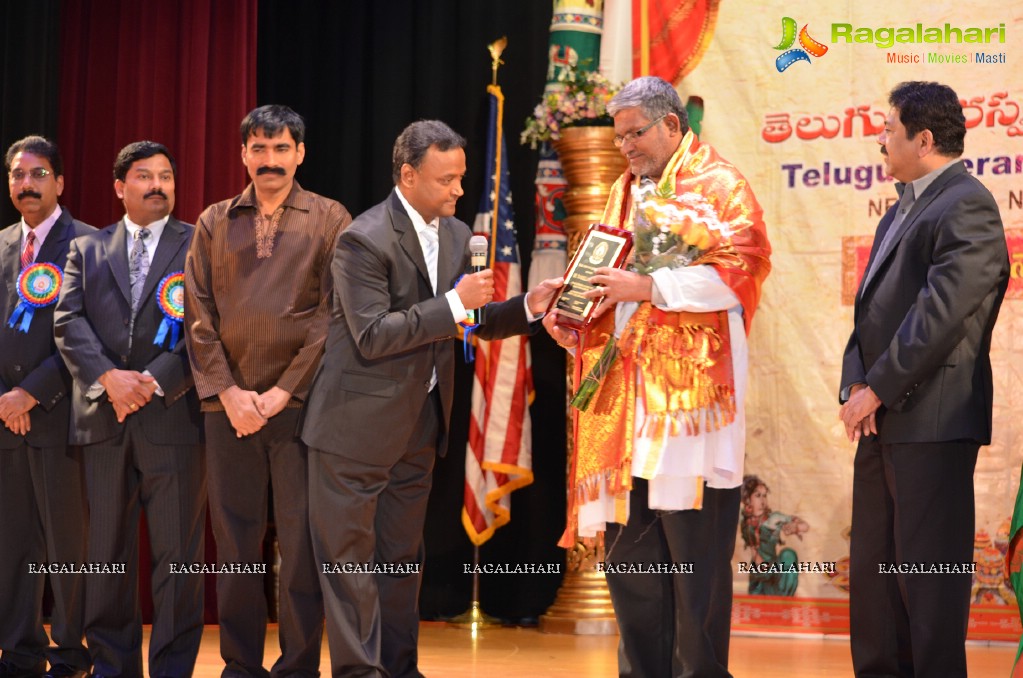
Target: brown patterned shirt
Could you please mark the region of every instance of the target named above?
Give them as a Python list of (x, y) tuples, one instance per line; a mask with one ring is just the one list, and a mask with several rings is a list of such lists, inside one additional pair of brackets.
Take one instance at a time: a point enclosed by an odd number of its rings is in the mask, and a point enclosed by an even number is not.
[(292, 394), (291, 406), (298, 406), (304, 399), (321, 356), (327, 332), (332, 281), (330, 267), (338, 235), (353, 219), (342, 204), (302, 189), (296, 182), (280, 210), (269, 220), (262, 220), (251, 183), (238, 197), (211, 205), (200, 215), (185, 266), (185, 313), (186, 341), (198, 394), (206, 411), (224, 409), (216, 396), (233, 385), (262, 393), (275, 385)]

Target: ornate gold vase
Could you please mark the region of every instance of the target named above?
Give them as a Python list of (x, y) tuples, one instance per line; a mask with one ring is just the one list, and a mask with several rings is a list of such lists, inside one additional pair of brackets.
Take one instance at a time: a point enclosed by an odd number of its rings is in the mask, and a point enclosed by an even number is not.
[(571, 127), (562, 129), (560, 138), (552, 144), (557, 152), (568, 187), (562, 199), (568, 216), (563, 221), (568, 237), (568, 257), (572, 256), (582, 236), (591, 223), (600, 222), (611, 187), (626, 168), (626, 160), (613, 144), (614, 130), (612, 126), (592, 126), (588, 127)]
[[(589, 225), (601, 221), (611, 186), (626, 168), (626, 160), (613, 145), (614, 129), (608, 126), (566, 128), (562, 130), (561, 138), (552, 143), (558, 154), (568, 186), (562, 200), (568, 216), (563, 221), (568, 238), (568, 259), (572, 256)], [(551, 607), (540, 617), (539, 628), (541, 632), (586, 635), (615, 635), (618, 629), (604, 573), (596, 565), (604, 559), (603, 537), (579, 539), (568, 553), (564, 580)], [(571, 359), (568, 366), (568, 397), (573, 393)], [(569, 459), (572, 453), (572, 441), (569, 435)], [(571, 414), (567, 425), (571, 431)]]

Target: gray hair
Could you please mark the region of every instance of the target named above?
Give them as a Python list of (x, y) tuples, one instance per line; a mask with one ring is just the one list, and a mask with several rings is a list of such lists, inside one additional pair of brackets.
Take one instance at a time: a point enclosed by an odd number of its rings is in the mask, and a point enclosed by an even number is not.
[(615, 95), (607, 105), (608, 114), (613, 117), (624, 108), (639, 107), (647, 118), (652, 121), (668, 114), (675, 114), (680, 120), (682, 133), (688, 132), (689, 124), (687, 112), (676, 90), (670, 83), (656, 76), (643, 76), (629, 82)]
[(402, 165), (408, 164), (418, 171), (426, 154), (430, 147), (436, 146), (438, 150), (443, 152), (458, 148), (464, 149), (467, 144), (466, 139), (457, 133), (444, 123), (437, 120), (421, 120), (410, 124), (401, 132), (394, 144), (392, 156), (392, 178), (395, 184), (399, 184)]

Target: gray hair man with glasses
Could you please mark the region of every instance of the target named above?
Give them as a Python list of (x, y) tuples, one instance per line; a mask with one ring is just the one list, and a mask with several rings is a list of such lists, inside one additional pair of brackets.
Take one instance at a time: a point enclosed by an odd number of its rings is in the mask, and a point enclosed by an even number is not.
[(623, 677), (691, 676), (706, 678), (730, 675), (727, 668), (732, 590), (731, 559), (735, 544), (744, 461), (744, 401), (748, 362), (747, 335), (769, 267), (770, 250), (759, 204), (741, 173), (691, 131), (682, 102), (671, 84), (657, 77), (642, 77), (627, 84), (608, 106), (616, 132), (614, 140), (629, 166), (613, 187), (602, 222), (634, 232), (633, 259), (627, 268), (596, 267), (588, 297), (605, 299), (598, 308), (599, 321), (584, 335), (559, 325), (556, 311), (542, 321), (554, 340), (574, 353), (579, 369), (604, 383), (588, 405), (578, 404), (568, 526), (561, 545), (606, 530), (605, 571), (620, 631), (619, 672)]
[(78, 573), (49, 573), (54, 600), (49, 639), (42, 626), (42, 603), (47, 563), (80, 563), (85, 561), (86, 517), (80, 449), (67, 447), (70, 414), (69, 375), (53, 340), (53, 315), (71, 239), (93, 231), (58, 204), (64, 185), (60, 152), (54, 143), (40, 136), (29, 136), (15, 142), (6, 152), (5, 163), (11, 200), (21, 215), (20, 221), (0, 231), (0, 273), (4, 282), (0, 299), (0, 417), (0, 562), (0, 677), (42, 674), (49, 661), (49, 676), (85, 676), (91, 661), (82, 641), (83, 626), (84, 578)]

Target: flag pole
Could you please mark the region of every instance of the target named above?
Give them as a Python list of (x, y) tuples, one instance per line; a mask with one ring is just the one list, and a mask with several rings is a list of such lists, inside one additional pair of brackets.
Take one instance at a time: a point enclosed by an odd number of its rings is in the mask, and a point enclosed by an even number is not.
[[(480, 629), (501, 625), (497, 619), (488, 615), (482, 610), (479, 592), (480, 552), (479, 545), (474, 542), (473, 557), (472, 593), (469, 609), (448, 621), (449, 625), (469, 629), (474, 637)], [(497, 89), (497, 72), (500, 65), (504, 63), (500, 57), (507, 44), (507, 38), (503, 37), (487, 46), (492, 62), (492, 80), (490, 89)], [(491, 233), (491, 237), (489, 263), (493, 264), (496, 239)], [(496, 229), (498, 204), (495, 199), (493, 222)], [(499, 135), (503, 131), (500, 120), (501, 115), (499, 111), (497, 130)], [(501, 147), (499, 138), (496, 145), (498, 152)], [(500, 191), (495, 188), (498, 195)]]
[(473, 636), (481, 629), (502, 625), (497, 619), (487, 614), (483, 611), (479, 601), (479, 546), (474, 544), (472, 590), (472, 596), (469, 609), (448, 621), (448, 625), (469, 629)]

